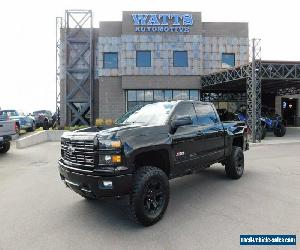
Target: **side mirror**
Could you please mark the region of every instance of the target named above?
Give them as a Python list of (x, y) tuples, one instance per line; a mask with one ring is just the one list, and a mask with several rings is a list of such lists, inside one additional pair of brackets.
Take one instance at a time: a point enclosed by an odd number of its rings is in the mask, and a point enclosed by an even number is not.
[(171, 121), (171, 132), (174, 133), (178, 127), (187, 125), (191, 125), (193, 124), (192, 120), (190, 116), (184, 116), (176, 118)]

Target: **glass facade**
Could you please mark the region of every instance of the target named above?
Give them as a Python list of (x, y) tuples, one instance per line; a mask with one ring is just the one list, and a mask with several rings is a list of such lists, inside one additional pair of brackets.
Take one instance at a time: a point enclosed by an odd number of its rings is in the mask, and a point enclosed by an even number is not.
[(103, 68), (118, 68), (118, 53), (116, 52), (104, 52), (103, 55)]
[(233, 53), (222, 53), (222, 68), (230, 68), (235, 66), (235, 54)]
[(198, 90), (128, 90), (126, 91), (127, 101), (127, 110), (129, 110), (135, 106), (138, 105), (143, 105), (155, 102), (169, 100), (199, 100), (200, 96), (200, 91)]
[(247, 93), (244, 92), (240, 93), (202, 93), (202, 97), (201, 100), (207, 102), (212, 102), (217, 110), (226, 110), (233, 113), (239, 112), (240, 108), (246, 105), (246, 94)]
[(136, 51), (136, 66), (139, 67), (151, 67), (151, 51)]
[(176, 67), (188, 67), (188, 55), (187, 51), (174, 51), (173, 54), (173, 66)]

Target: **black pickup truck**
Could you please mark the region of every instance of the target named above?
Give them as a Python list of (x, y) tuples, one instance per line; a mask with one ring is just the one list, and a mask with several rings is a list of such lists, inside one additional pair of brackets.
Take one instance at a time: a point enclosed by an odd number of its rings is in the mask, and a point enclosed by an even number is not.
[(93, 127), (73, 132), (65, 132), (61, 139), (61, 157), (58, 162), (59, 166), (60, 177), (68, 187), (85, 198), (91, 200), (106, 197), (119, 197), (123, 195), (129, 195), (129, 205), (133, 218), (137, 221), (146, 226), (156, 223), (163, 215), (168, 205), (169, 199), (169, 180), (178, 177), (190, 174), (202, 168), (206, 168), (215, 163), (220, 163), (224, 165), (227, 176), (235, 180), (242, 176), (244, 169), (244, 156), (243, 151), (248, 149), (246, 127), (240, 123), (222, 123), (213, 105), (209, 103), (194, 101), (170, 101), (156, 103), (138, 107), (130, 111), (117, 120), (114, 127), (108, 128), (101, 128)]

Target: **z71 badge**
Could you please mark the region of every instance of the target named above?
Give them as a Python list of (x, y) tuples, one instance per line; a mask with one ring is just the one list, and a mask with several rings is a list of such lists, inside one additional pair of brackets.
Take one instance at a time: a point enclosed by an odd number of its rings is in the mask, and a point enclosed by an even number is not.
[(176, 155), (176, 157), (183, 156), (184, 156), (185, 153), (183, 152), (177, 152)]

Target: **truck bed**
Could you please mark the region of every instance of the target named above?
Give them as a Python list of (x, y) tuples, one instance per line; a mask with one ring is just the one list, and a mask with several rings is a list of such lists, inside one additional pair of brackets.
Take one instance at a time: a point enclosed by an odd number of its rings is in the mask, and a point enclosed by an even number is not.
[(6, 118), (1, 116), (0, 117), (0, 137), (6, 136), (10, 136), (16, 134), (15, 123), (15, 121), (11, 120), (4, 119)]

